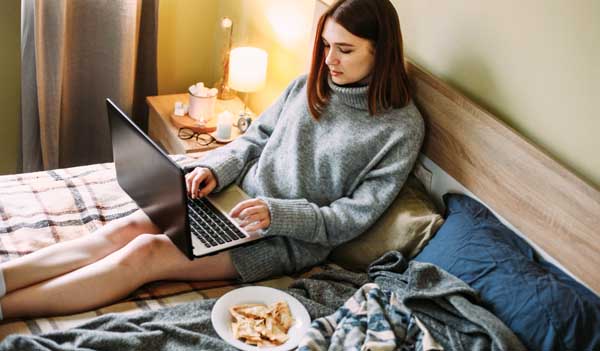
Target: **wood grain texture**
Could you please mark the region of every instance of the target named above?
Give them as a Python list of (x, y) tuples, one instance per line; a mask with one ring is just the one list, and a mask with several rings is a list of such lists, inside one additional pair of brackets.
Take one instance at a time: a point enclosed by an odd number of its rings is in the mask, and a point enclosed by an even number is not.
[(210, 119), (207, 123), (201, 123), (188, 115), (181, 116), (177, 116), (172, 113), (171, 112), (170, 116), (170, 122), (177, 128), (187, 128), (199, 133), (211, 133), (217, 130), (217, 119), (215, 118)]
[(423, 151), (427, 156), (502, 216), (574, 274), (596, 291), (600, 293), (600, 191), (583, 181), (495, 117), (441, 81), (412, 63), (408, 63), (407, 67), (413, 86), (416, 103), (426, 120), (427, 134)]
[[(210, 150), (225, 145), (221, 143), (212, 143), (208, 145), (200, 145), (191, 140), (182, 140), (178, 138), (178, 127), (171, 123), (171, 115), (173, 111), (175, 102), (180, 101), (187, 105), (189, 96), (188, 94), (173, 94), (171, 95), (150, 96), (145, 99), (149, 107), (149, 136), (154, 140), (159, 142), (166, 150), (169, 154), (176, 154), (187, 153)], [(215, 108), (215, 116), (224, 111), (231, 111), (236, 117), (243, 108), (245, 104), (237, 97), (229, 100), (217, 100)], [(232, 140), (241, 135), (240, 130), (236, 127), (232, 127)], [(211, 120), (208, 124), (215, 125), (216, 121)], [(256, 118), (253, 114), (252, 118)], [(234, 123), (236, 118), (234, 116)]]

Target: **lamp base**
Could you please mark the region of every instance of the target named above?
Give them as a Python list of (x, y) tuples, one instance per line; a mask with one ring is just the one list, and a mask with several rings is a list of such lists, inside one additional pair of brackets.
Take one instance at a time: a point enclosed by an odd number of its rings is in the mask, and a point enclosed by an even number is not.
[(222, 79), (221, 79), (215, 84), (215, 88), (218, 88), (217, 99), (222, 100), (230, 100), (235, 98), (236, 96), (234, 93), (227, 84), (224, 83)]

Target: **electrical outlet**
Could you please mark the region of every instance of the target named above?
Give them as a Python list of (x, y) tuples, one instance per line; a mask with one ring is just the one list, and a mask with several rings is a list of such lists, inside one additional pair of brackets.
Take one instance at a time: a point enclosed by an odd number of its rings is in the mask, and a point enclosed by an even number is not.
[(432, 172), (428, 169), (419, 161), (418, 160), (414, 168), (413, 172), (416, 178), (423, 184), (426, 189), (428, 193), (431, 193), (432, 181), (432, 176), (433, 178)]

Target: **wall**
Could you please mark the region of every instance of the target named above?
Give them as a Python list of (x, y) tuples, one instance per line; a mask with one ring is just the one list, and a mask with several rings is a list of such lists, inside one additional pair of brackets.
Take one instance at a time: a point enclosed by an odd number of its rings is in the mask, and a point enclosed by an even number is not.
[(292, 80), (308, 69), (307, 64), (311, 39), (307, 27), (311, 29), (315, 0), (201, 0), (160, 0), (159, 17), (158, 56), (158, 86), (159, 94), (168, 94), (185, 92), (188, 86), (202, 80), (206, 85), (213, 86), (222, 74), (221, 58), (223, 45), (225, 45), (226, 33), (220, 26), (220, 18), (227, 16), (234, 21), (233, 46), (255, 46), (266, 50), (269, 54), (266, 86), (261, 91), (249, 94), (248, 105), (255, 113), (259, 113), (271, 104), (288, 84)]
[[(261, 91), (249, 94), (248, 105), (256, 114), (262, 111), (272, 103), (294, 78), (308, 70), (307, 64), (312, 40), (309, 36), (315, 4), (315, 0), (228, 0), (220, 2), (219, 11), (219, 18), (226, 16), (231, 18), (234, 22), (233, 39), (233, 47), (240, 46), (253, 46), (265, 49), (268, 53), (267, 79), (265, 87)], [(217, 28), (214, 49), (215, 57), (220, 57), (222, 45), (225, 37), (223, 31)], [(219, 80), (222, 70), (219, 59), (215, 61), (213, 81)]]
[(484, 2), (473, 0), (440, 1), (432, 0), (392, 0), (398, 12), (404, 36), (406, 53), (414, 62), (459, 89), (514, 128), (593, 185), (600, 188), (600, 158), (596, 155), (600, 147), (600, 64), (600, 46), (597, 41), (600, 36), (600, 2), (595, 0), (553, 1), (545, 0)]
[(208, 82), (212, 80), (211, 70), (214, 58), (214, 32), (218, 19), (218, 6), (221, 1), (215, 0), (161, 0), (159, 6), (158, 51), (157, 55), (158, 77), (158, 86), (159, 94), (169, 94), (185, 92), (189, 86), (197, 82)]
[(0, 117), (0, 174), (6, 174), (15, 173), (17, 169), (18, 151), (18, 144), (20, 131), (19, 122), (20, 98), (20, 0), (8, 0), (2, 2), (2, 11), (0, 11), (0, 106), (2, 106), (2, 113)]
[[(404, 35), (407, 56), (419, 65), (457, 88), (497, 116), (588, 182), (600, 189), (600, 158), (594, 152), (600, 149), (600, 108), (595, 102), (600, 95), (600, 46), (596, 42), (600, 35), (600, 21), (592, 21), (600, 12), (600, 2), (593, 0), (560, 1), (532, 0), (524, 3), (516, 0), (497, 2), (483, 2), (472, 0), (441, 1), (429, 0), (392, 0), (398, 11)], [(234, 21), (234, 46), (251, 45), (262, 47), (269, 52), (268, 83), (264, 90), (250, 95), (249, 105), (256, 112), (260, 112), (273, 101), (289, 81), (305, 71), (312, 39), (309, 35), (315, 0), (223, 0), (218, 3), (217, 20), (213, 22), (213, 38), (205, 38), (206, 42), (213, 42), (212, 61), (203, 69), (208, 70), (208, 80), (214, 83), (220, 76), (220, 52), (224, 36), (218, 25), (218, 18), (229, 15)]]

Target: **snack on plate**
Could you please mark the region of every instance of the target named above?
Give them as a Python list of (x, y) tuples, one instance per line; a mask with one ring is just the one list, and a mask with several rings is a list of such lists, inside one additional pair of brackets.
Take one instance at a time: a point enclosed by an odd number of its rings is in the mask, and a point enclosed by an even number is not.
[(260, 347), (268, 347), (277, 346), (285, 343), (288, 339), (287, 333), (293, 323), (293, 319), (288, 304), (284, 301), (279, 301), (268, 306), (263, 304), (244, 304), (232, 306), (230, 312), (234, 319), (232, 323), (232, 329), (234, 337), (252, 345)]

